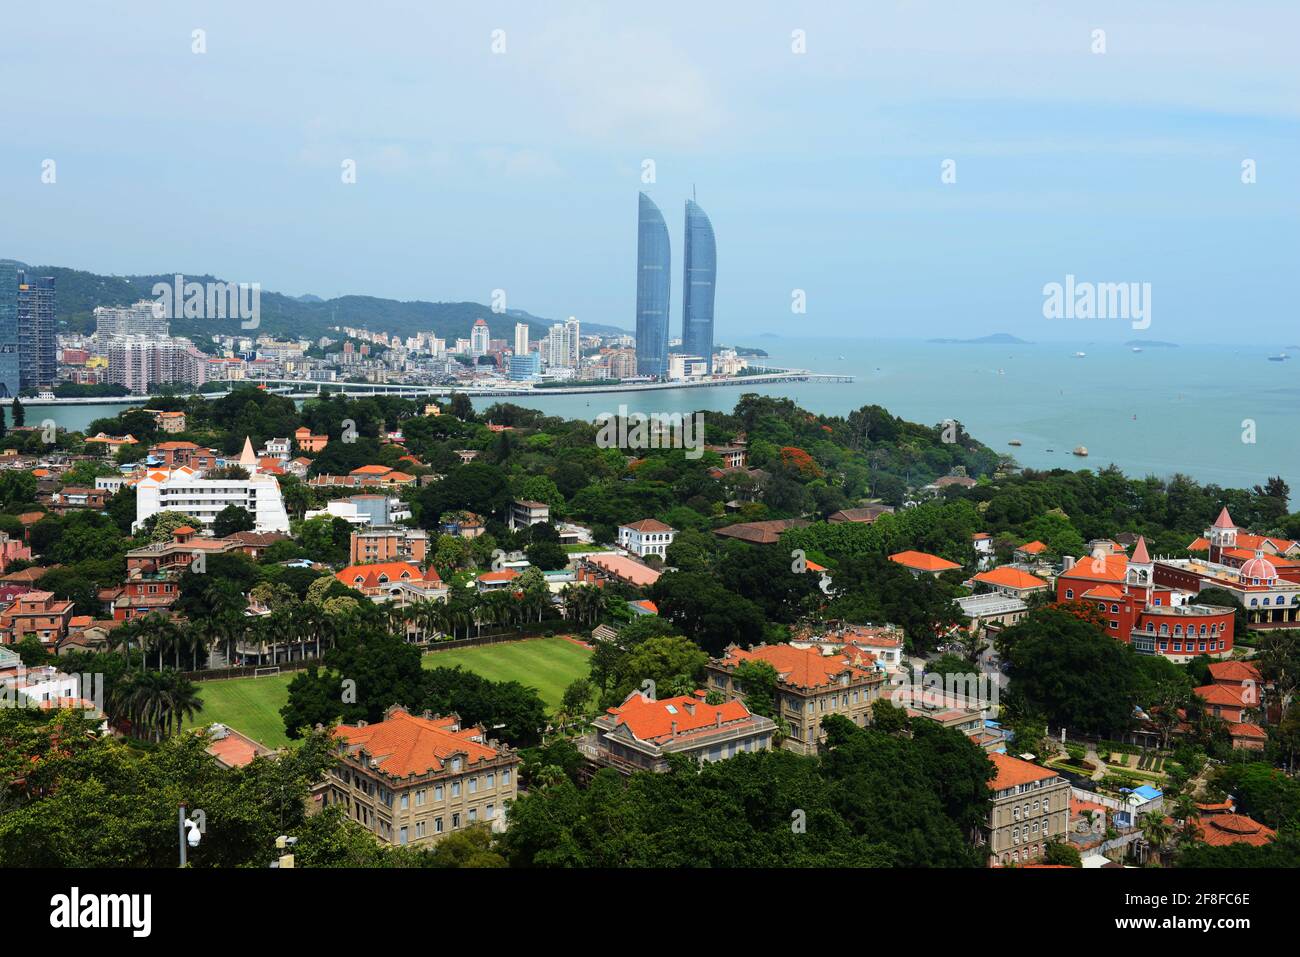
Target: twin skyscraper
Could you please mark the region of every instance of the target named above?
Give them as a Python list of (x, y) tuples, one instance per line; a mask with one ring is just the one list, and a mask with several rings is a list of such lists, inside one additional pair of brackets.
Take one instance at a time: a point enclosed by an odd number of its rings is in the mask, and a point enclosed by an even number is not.
[[(638, 374), (668, 378), (671, 268), (671, 252), (667, 228), (660, 208), (644, 193), (639, 193), (639, 210), (637, 272), (636, 354)], [(712, 370), (715, 282), (716, 278), (716, 244), (712, 226), (705, 212), (691, 199), (685, 203), (685, 244), (682, 307), (682, 349), (686, 354), (703, 359), (710, 374)]]

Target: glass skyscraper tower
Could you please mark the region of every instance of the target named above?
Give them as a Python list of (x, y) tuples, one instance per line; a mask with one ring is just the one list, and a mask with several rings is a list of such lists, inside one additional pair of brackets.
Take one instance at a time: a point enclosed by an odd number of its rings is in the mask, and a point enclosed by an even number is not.
[(692, 200), (687, 200), (685, 206), (685, 242), (683, 292), (683, 350), (686, 354), (700, 357), (705, 360), (707, 371), (712, 374), (714, 311), (714, 298), (716, 278), (716, 247), (713, 229), (705, 212)]
[(14, 263), (0, 261), (0, 397), (16, 397), (20, 390), (20, 377), (18, 347), (18, 274)]
[(636, 322), (635, 326), (637, 374), (666, 378), (668, 370), (668, 356), (671, 262), (669, 237), (664, 217), (655, 203), (643, 191), (639, 196)]

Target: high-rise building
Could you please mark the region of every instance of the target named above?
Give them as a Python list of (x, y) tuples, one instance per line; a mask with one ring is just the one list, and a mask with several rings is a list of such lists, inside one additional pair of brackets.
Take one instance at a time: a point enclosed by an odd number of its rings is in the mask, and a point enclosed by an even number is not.
[(471, 353), (476, 357), (486, 355), (489, 349), (490, 332), (488, 324), (482, 319), (478, 319), (473, 326), (471, 333)]
[(158, 304), (151, 300), (141, 300), (128, 307), (96, 307), (93, 312), (96, 325), (96, 336), (103, 345), (110, 336), (127, 335), (139, 335), (165, 339), (169, 334), (169, 320), (162, 308), (154, 309)]
[(19, 379), (20, 389), (49, 387), (54, 384), (57, 366), (57, 347), (55, 329), (55, 281), (53, 277), (41, 277), (29, 279), (23, 271), (17, 271), (17, 308)]
[(20, 390), (20, 372), (18, 346), (18, 286), (17, 269), (12, 263), (0, 261), (0, 397), (16, 397)]
[(514, 347), (513, 351), (515, 356), (525, 356), (529, 351), (529, 326), (525, 323), (517, 323), (515, 327), (514, 343)]
[(685, 235), (682, 344), (684, 352), (704, 358), (708, 372), (712, 371), (714, 319), (714, 302), (716, 278), (716, 246), (713, 228), (705, 212), (692, 200), (687, 200), (685, 206)]
[(638, 243), (637, 251), (636, 366), (642, 374), (665, 378), (667, 371), (670, 304), (671, 258), (669, 236), (664, 218), (656, 204), (643, 191), (639, 196)]
[(577, 369), (581, 364), (581, 345), (580, 322), (574, 317), (570, 317), (564, 324), (566, 357), (565, 367)]

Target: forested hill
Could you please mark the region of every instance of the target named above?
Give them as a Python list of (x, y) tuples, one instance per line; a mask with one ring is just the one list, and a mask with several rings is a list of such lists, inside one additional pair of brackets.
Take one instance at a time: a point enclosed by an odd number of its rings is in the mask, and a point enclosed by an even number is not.
[[(313, 296), (294, 297), (261, 289), (261, 335), (319, 337), (338, 324), (408, 336), (428, 331), (446, 339), (468, 338), (472, 326), (480, 317), (488, 323), (493, 337), (513, 341), (515, 322), (529, 323), (532, 339), (543, 335), (554, 321), (512, 309), (498, 315), (481, 302), (452, 302), (402, 301), (354, 294), (326, 300)], [(17, 264), (34, 275), (55, 277), (57, 318), (66, 322), (68, 331), (93, 330), (92, 310), (97, 306), (125, 305), (151, 297), (155, 282), (173, 283), (175, 274), (108, 276), (58, 266)], [(239, 331), (238, 321), (186, 320), (174, 320), (171, 331), (177, 335), (202, 337)], [(583, 322), (583, 332), (613, 334), (622, 331), (613, 326)], [(212, 276), (184, 274), (187, 281), (207, 282), (224, 281)]]

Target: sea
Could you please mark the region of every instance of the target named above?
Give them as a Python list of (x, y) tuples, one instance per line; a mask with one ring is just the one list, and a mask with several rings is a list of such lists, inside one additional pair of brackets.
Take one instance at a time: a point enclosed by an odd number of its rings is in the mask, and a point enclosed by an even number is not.
[[(933, 425), (954, 418), (974, 437), (1029, 468), (1097, 469), (1113, 464), (1133, 477), (1182, 475), (1228, 487), (1249, 487), (1280, 474), (1300, 496), (1300, 356), (1281, 362), (1268, 361), (1280, 348), (1199, 345), (1143, 346), (1139, 353), (1126, 344), (1092, 342), (1015, 344), (939, 342), (897, 339), (759, 337), (742, 345), (762, 348), (770, 354), (756, 363), (854, 377), (854, 382), (810, 382), (660, 390), (602, 395), (556, 395), (505, 399), (561, 417), (593, 420), (604, 413), (686, 413), (701, 409), (730, 411), (744, 392), (786, 396), (815, 413), (841, 415), (874, 403), (907, 420)], [(64, 428), (84, 429), (94, 419), (119, 413), (121, 405), (29, 407), (28, 422), (49, 418)], [(480, 410), (493, 403), (491, 398), (474, 399)], [(1080, 445), (1088, 450), (1087, 458), (1072, 454)]]

